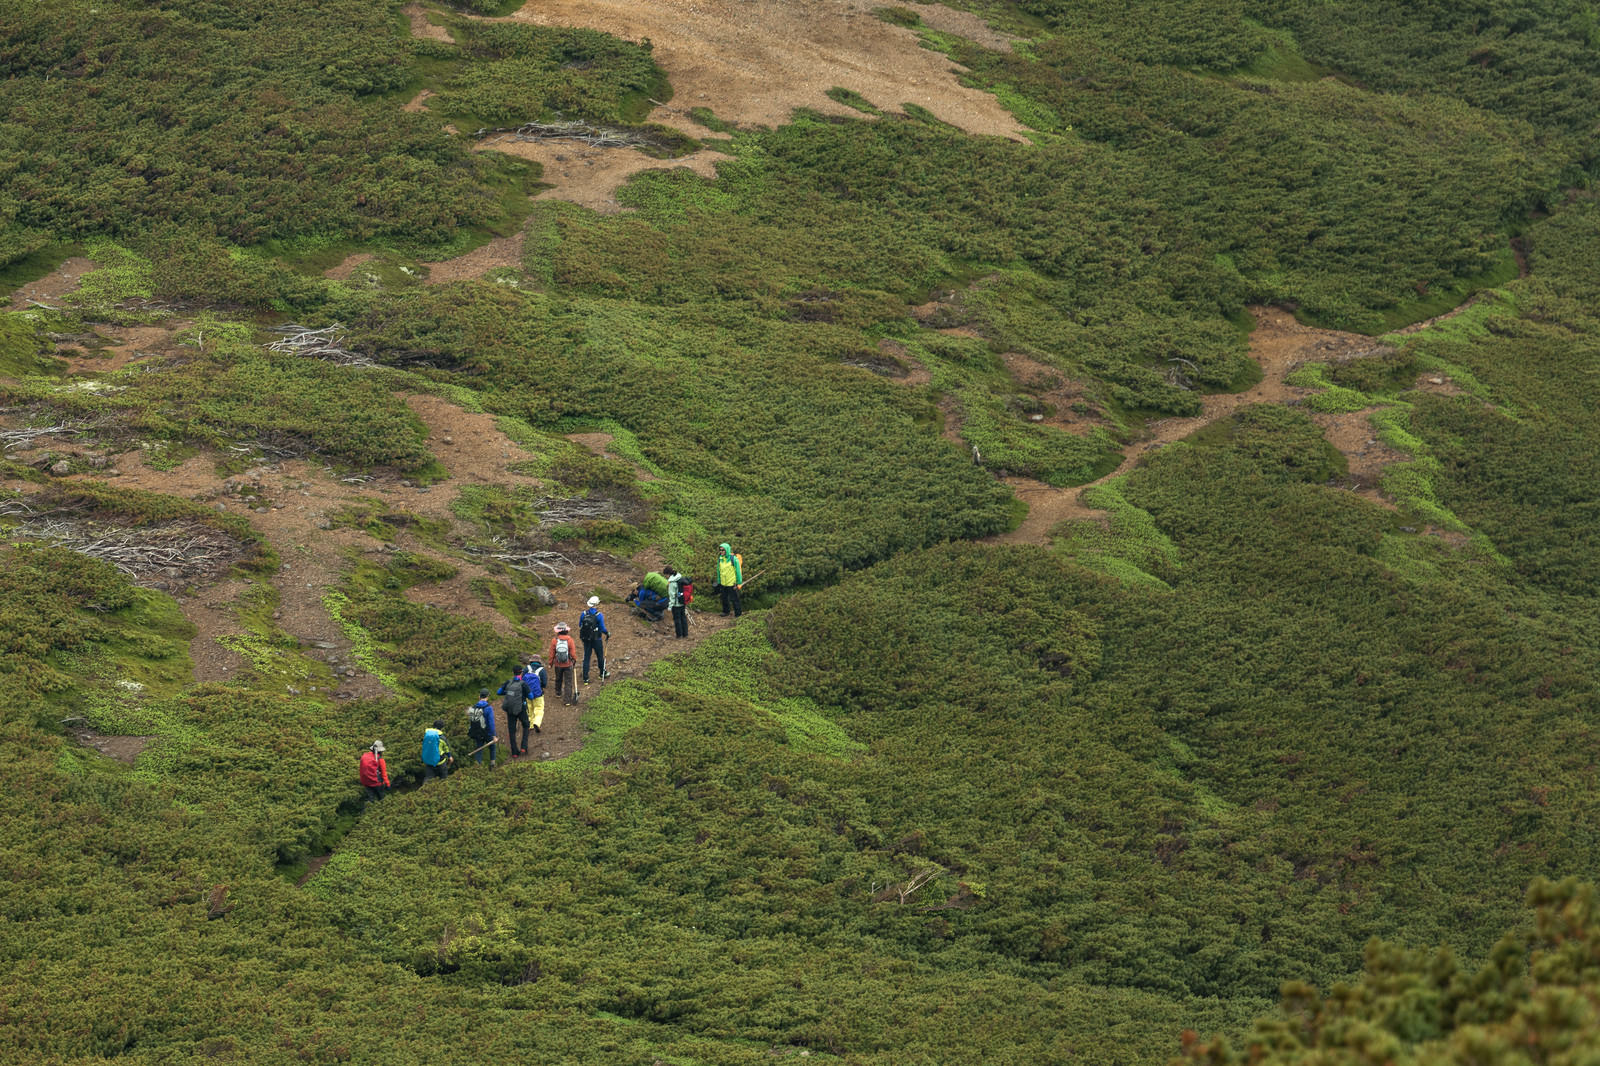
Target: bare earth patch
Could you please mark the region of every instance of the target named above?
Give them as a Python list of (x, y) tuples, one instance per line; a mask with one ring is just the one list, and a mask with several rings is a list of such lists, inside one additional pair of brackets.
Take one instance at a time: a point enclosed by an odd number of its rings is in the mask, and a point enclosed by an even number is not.
[(483, 277), (492, 270), (506, 268), (520, 270), (525, 235), (520, 231), (512, 236), (494, 239), (470, 252), (449, 260), (426, 263), (426, 284), (434, 285)]
[(373, 253), (360, 252), (351, 254), (338, 264), (323, 271), (323, 277), (335, 280), (348, 280), (354, 273), (356, 269), (375, 258)]
[(9, 309), (25, 309), (33, 301), (56, 307), (62, 298), (77, 289), (84, 274), (95, 268), (93, 261), (84, 257), (71, 257), (46, 276), (18, 287), (10, 296)]
[(69, 728), (69, 733), (81, 744), (92, 748), (106, 756), (131, 765), (154, 738), (147, 736), (121, 736), (101, 734), (85, 727)]
[(429, 21), (426, 12), (419, 2), (408, 3), (401, 11), (407, 16), (412, 37), (448, 43), (454, 42), (452, 36), (444, 26), (437, 25)]

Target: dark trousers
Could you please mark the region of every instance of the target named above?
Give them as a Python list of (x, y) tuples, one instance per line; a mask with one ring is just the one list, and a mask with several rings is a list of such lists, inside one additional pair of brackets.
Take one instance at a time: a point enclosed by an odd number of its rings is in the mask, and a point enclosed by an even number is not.
[(424, 782), (434, 778), (438, 778), (442, 779), (448, 776), (449, 768), (448, 762), (442, 762), (436, 765), (423, 764), (423, 774)]
[[(511, 754), (527, 754), (527, 740), (530, 729), (530, 718), (525, 708), (519, 711), (505, 710), (508, 723), (508, 736)], [(518, 726), (519, 722), (521, 726), (521, 742), (518, 741)]]
[(366, 800), (371, 801), (380, 801), (384, 798), (386, 790), (385, 786), (379, 785), (365, 785)]
[(577, 697), (573, 665), (567, 666), (553, 666), (549, 668), (552, 674), (555, 694), (569, 704), (576, 703)]
[(680, 605), (671, 608), (674, 625), (675, 636), (679, 638), (688, 637), (688, 620), (685, 606)]
[(719, 587), (719, 592), (721, 603), (721, 612), (724, 616), (729, 614), (731, 602), (733, 616), (737, 617), (742, 614), (742, 606), (740, 590), (737, 586), (724, 585)]
[(590, 661), (592, 653), (597, 663), (598, 669), (602, 675), (606, 672), (605, 664), (604, 637), (592, 642), (588, 641), (583, 641), (584, 654), (583, 658), (582, 679), (588, 681), (590, 674)]

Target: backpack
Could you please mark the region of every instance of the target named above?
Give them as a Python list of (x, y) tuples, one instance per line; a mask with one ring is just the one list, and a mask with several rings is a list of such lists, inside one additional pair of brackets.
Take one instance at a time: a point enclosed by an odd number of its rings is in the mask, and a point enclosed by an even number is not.
[(679, 590), (683, 605), (686, 607), (692, 604), (694, 588), (692, 579), (685, 576), (680, 578)]
[(504, 703), (512, 706), (519, 706), (524, 703), (528, 695), (527, 685), (520, 677), (513, 677), (503, 688), (503, 693), (506, 698)]
[(557, 666), (568, 666), (572, 664), (572, 647), (569, 637), (565, 635), (559, 635), (556, 639), (554, 661)]
[(580, 639), (586, 643), (592, 644), (600, 639), (599, 620), (597, 612), (591, 609), (581, 614), (578, 629)]
[(530, 670), (521, 677), (521, 682), (524, 686), (528, 700), (538, 698), (543, 695), (543, 687), (537, 671)]
[(475, 704), (468, 708), (467, 715), (470, 729), (477, 731), (481, 731), (486, 729), (486, 723), (483, 708)]

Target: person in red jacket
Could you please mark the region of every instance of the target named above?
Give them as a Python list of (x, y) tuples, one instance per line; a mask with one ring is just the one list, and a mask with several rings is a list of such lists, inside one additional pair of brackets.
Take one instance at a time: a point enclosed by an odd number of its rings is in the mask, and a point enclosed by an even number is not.
[(367, 800), (382, 800), (390, 786), (390, 782), (383, 754), (386, 749), (382, 741), (378, 740), (360, 757), (360, 782), (364, 787)]

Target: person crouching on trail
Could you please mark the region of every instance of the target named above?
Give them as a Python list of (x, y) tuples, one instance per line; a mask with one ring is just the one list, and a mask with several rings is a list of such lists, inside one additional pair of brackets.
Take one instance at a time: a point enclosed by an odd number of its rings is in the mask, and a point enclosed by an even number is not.
[(381, 801), (391, 786), (386, 764), (383, 755), (386, 749), (381, 739), (374, 742), (368, 750), (361, 755), (359, 767), (359, 779), (365, 790), (365, 798), (369, 801)]
[(493, 705), (488, 698), (489, 694), (488, 689), (480, 689), (480, 699), (468, 709), (468, 724), (469, 742), (474, 746), (474, 761), (481, 766), (483, 762), (484, 748), (487, 747), (490, 768), (496, 768), (497, 736)]
[(556, 624), (548, 650), (548, 656), (555, 693), (558, 697), (564, 697), (567, 703), (572, 704), (577, 702), (574, 668), (576, 664), (576, 643), (566, 622)]
[(434, 778), (446, 778), (453, 764), (453, 754), (449, 744), (443, 733), (444, 724), (442, 720), (436, 720), (431, 728), (425, 730), (422, 747), (422, 756), (424, 781)]
[[(549, 680), (548, 672), (542, 663), (538, 654), (534, 652), (521, 677), (528, 690), (528, 708), (534, 733), (540, 733), (545, 709), (545, 694), (548, 690)], [(525, 744), (521, 753), (528, 754)]]
[[(527, 711), (528, 686), (520, 671), (498, 688), (497, 694), (503, 697), (502, 708), (508, 724), (508, 736), (511, 758), (527, 753), (527, 739), (530, 723)], [(521, 727), (521, 742), (517, 741), (519, 723)]]
[(717, 565), (717, 586), (715, 590), (719, 593), (721, 602), (721, 614), (725, 616), (730, 613), (730, 603), (734, 617), (739, 617), (742, 613), (741, 591), (743, 582), (742, 569), (742, 556), (734, 553), (729, 543), (720, 544)]
[(590, 679), (590, 661), (592, 652), (596, 660), (601, 681), (610, 678), (605, 665), (605, 643), (610, 638), (603, 614), (599, 609), (599, 597), (592, 596), (587, 600), (586, 610), (580, 615), (578, 632), (583, 648), (582, 683), (588, 684)]

